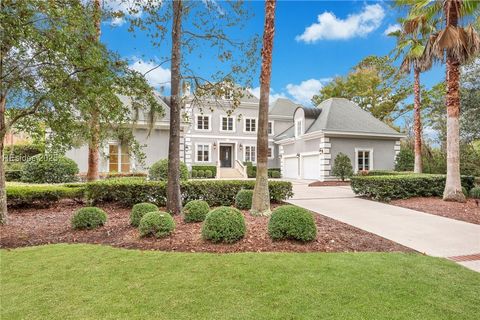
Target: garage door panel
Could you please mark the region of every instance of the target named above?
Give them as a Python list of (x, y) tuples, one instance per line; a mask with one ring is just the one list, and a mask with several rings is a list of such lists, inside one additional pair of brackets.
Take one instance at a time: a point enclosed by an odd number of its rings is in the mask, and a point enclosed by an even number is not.
[(284, 169), (283, 176), (286, 178), (292, 178), (297, 179), (298, 177), (298, 158), (296, 157), (292, 157), (294, 158), (285, 158), (284, 161)]
[(303, 156), (302, 159), (303, 179), (307, 179), (318, 180), (320, 177), (320, 173), (319, 156), (317, 155), (314, 155), (310, 156)]

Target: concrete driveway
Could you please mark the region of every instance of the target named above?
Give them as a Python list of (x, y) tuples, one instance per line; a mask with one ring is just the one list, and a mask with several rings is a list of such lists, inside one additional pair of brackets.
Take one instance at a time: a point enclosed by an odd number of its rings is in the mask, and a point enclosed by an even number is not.
[(473, 224), (382, 203), (356, 197), (349, 186), (333, 187), (307, 187), (310, 181), (294, 180), (293, 185), (294, 196), (288, 202), (378, 235), (424, 253), (432, 256), (449, 258), (460, 263), (465, 266), (480, 272), (480, 225)]

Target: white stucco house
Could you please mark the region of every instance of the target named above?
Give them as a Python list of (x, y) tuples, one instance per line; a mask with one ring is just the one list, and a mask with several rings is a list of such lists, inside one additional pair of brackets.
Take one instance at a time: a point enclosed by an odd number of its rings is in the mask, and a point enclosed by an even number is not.
[[(383, 169), (393, 169), (396, 154), (399, 150), (399, 141), (403, 136), (353, 103), (345, 99), (329, 99), (315, 108), (306, 108), (287, 99), (278, 99), (271, 106), (269, 112), (269, 168), (281, 168), (283, 177), (322, 180), (331, 179), (330, 171), (333, 157), (340, 152), (349, 155), (356, 170)], [(227, 113), (231, 103), (230, 99), (203, 101), (201, 110), (192, 104), (187, 97), (185, 107), (188, 120), (183, 123), (180, 150), (180, 156), (188, 167), (205, 165), (217, 167), (217, 178), (246, 177), (245, 162), (256, 163), (256, 140), (259, 99), (247, 93), (242, 99), (240, 104), (231, 114)], [(150, 131), (147, 119), (148, 115), (142, 115), (132, 128), (136, 140), (142, 145), (146, 158), (141, 166), (120, 141), (108, 141), (102, 146), (100, 172), (119, 172), (146, 171), (156, 161), (167, 158), (168, 152), (169, 124), (169, 98), (158, 97), (165, 109), (165, 117), (157, 120)], [(76, 161), (81, 173), (87, 172), (88, 145), (83, 145), (68, 151), (66, 155)], [(125, 97), (120, 97), (127, 105), (130, 100)]]

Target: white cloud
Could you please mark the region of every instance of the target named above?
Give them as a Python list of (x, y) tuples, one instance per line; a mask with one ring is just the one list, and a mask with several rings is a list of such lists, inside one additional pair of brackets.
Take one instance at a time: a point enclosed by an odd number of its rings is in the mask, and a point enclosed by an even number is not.
[(387, 28), (384, 32), (385, 33), (383, 34), (388, 36), (390, 33), (395, 32), (399, 30), (401, 30), (401, 28), (400, 24), (392, 24), (394, 25), (389, 24)]
[(156, 88), (163, 87), (170, 87), (171, 74), (170, 69), (160, 67), (156, 68), (158, 64), (154, 62), (145, 61), (138, 58), (134, 58), (134, 62), (129, 66), (132, 70), (135, 70), (143, 74), (146, 73), (145, 77), (150, 84), (151, 85)]
[(337, 18), (332, 12), (325, 12), (319, 15), (318, 16), (318, 22), (313, 24), (306, 28), (303, 34), (297, 36), (295, 40), (309, 43), (314, 43), (320, 40), (331, 40), (340, 39), (344, 40), (356, 37), (361, 37), (365, 36), (379, 28), (383, 19), (385, 16), (385, 12), (382, 6), (378, 4), (374, 4), (372, 5), (366, 5), (360, 13), (351, 14), (345, 19)]
[(331, 79), (310, 79), (301, 82), (300, 84), (287, 84), (286, 89), (289, 94), (295, 99), (295, 101), (304, 105), (311, 105), (311, 98), (321, 90), (323, 86), (323, 82), (329, 81)]
[[(277, 100), (279, 98), (287, 98), (287, 96), (283, 93), (276, 93), (274, 89), (270, 88), (270, 92), (269, 101), (270, 104)], [(249, 92), (254, 96), (258, 98), (260, 98), (260, 87), (256, 87), (252, 89), (249, 89)]]
[[(142, 7), (147, 6), (150, 8), (153, 8), (161, 5), (163, 0), (158, 0), (149, 2), (148, 0), (135, 1), (131, 0), (105, 0), (104, 5), (107, 10), (118, 13), (122, 13), (126, 16), (139, 17), (141, 16), (143, 12)], [(110, 24), (115, 27), (123, 25), (125, 22), (125, 17), (115, 17), (111, 19)], [(133, 11), (131, 10), (136, 9)]]

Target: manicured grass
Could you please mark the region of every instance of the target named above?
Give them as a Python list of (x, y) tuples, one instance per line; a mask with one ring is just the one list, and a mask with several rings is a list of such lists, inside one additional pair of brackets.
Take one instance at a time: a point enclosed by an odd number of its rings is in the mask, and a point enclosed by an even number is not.
[(301, 319), (477, 319), (480, 312), (480, 275), (445, 260), (412, 254), (357, 253), (335, 254), (253, 253), (231, 254), (171, 253), (129, 250), (93, 245), (70, 245), (62, 244), (1, 251), (1, 319)]

